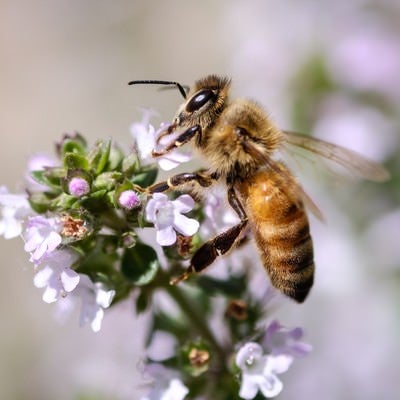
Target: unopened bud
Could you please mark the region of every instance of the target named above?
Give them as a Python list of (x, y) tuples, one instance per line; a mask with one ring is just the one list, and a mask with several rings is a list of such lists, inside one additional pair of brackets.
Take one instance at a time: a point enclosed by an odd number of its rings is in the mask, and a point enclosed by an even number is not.
[(118, 201), (120, 205), (124, 208), (128, 210), (131, 210), (138, 207), (140, 204), (140, 199), (138, 195), (135, 191), (131, 190), (126, 190), (120, 193)]
[(79, 177), (73, 177), (69, 182), (68, 186), (68, 190), (71, 195), (75, 197), (81, 197), (89, 193), (90, 189), (89, 183), (84, 179)]

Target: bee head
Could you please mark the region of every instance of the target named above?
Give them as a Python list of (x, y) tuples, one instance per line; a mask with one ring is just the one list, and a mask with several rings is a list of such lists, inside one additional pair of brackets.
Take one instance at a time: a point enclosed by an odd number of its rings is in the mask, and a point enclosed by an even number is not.
[(224, 108), (226, 104), (230, 85), (230, 78), (222, 77), (215, 75), (210, 75), (202, 79), (197, 80), (187, 96), (187, 100), (180, 107), (174, 119), (174, 124), (178, 127), (184, 128), (196, 125), (200, 125), (203, 130), (207, 129), (213, 124)]

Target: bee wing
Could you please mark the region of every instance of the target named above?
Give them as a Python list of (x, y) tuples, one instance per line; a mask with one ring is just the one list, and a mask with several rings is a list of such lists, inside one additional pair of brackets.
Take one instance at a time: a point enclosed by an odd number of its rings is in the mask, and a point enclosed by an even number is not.
[(384, 167), (354, 151), (326, 141), (294, 132), (288, 131), (283, 131), (285, 142), (291, 145), (297, 146), (334, 162), (344, 167), (347, 171), (356, 176), (373, 181), (380, 182), (389, 179), (389, 173)]

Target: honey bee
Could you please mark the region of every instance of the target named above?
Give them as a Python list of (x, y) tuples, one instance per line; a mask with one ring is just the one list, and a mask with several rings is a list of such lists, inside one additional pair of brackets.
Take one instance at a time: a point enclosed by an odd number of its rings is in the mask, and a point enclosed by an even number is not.
[(159, 150), (153, 150), (153, 157), (162, 156), (174, 149), (190, 142), (206, 160), (208, 167), (206, 171), (176, 174), (166, 181), (157, 183), (147, 188), (150, 194), (179, 188), (189, 183), (207, 188), (219, 180), (226, 184), (228, 201), (241, 220), (238, 224), (204, 243), (194, 254), (187, 270), (171, 283), (176, 283), (187, 278), (193, 273), (200, 272), (215, 261), (217, 257), (228, 252), (239, 243), (248, 227), (253, 235), (263, 264), (273, 285), (284, 294), (300, 303), (305, 300), (313, 284), (314, 276), (314, 265), (313, 246), (305, 205), (320, 218), (321, 213), (283, 162), (275, 160), (276, 152), (287, 144), (295, 145), (340, 164), (356, 175), (374, 181), (382, 181), (388, 179), (388, 173), (383, 167), (348, 149), (318, 139), (279, 129), (271, 120), (262, 107), (252, 100), (244, 99), (229, 99), (231, 79), (214, 75), (210, 75), (196, 81), (191, 90), (177, 82), (152, 80), (136, 80), (128, 84), (157, 84), (177, 87), (185, 100), (178, 110), (172, 122), (158, 138), (158, 143), (163, 136), (178, 134), (171, 142)]

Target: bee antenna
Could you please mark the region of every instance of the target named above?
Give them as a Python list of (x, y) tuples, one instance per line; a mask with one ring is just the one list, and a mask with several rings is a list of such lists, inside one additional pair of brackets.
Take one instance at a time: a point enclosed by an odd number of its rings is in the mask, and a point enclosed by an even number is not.
[(189, 90), (189, 87), (185, 85), (181, 85), (180, 83), (172, 81), (156, 80), (133, 80), (128, 83), (128, 85), (144, 84), (148, 84), (169, 85), (173, 85), (177, 87), (181, 95), (186, 99), (188, 90)]

